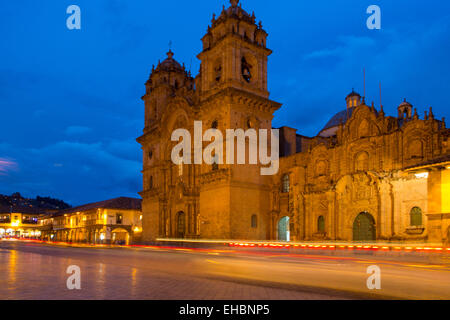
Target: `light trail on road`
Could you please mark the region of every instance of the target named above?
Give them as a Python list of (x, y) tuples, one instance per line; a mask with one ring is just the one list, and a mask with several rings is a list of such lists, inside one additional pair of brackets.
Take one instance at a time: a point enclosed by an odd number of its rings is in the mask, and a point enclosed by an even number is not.
[[(402, 256), (388, 259), (372, 255), (344, 256), (329, 255), (323, 252), (318, 255), (284, 252), (253, 251), (156, 247), (146, 248), (131, 247), (123, 248), (109, 248), (63, 247), (31, 242), (4, 242), (0, 243), (0, 299), (189, 299), (198, 300), (223, 299), (227, 300), (348, 299), (450, 299), (450, 265), (447, 254), (440, 255), (441, 259), (437, 262), (435, 252), (433, 262), (414, 261)], [(67, 275), (66, 270), (69, 265), (78, 265), (81, 270), (82, 290), (68, 290), (66, 286)], [(368, 278), (367, 267), (376, 264), (381, 270), (381, 290), (369, 290), (366, 283)]]

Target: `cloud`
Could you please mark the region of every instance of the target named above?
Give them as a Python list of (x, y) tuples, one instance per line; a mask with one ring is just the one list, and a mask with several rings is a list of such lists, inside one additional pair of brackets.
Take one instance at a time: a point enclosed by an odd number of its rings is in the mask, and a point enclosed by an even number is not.
[(317, 50), (305, 55), (304, 58), (306, 60), (320, 58), (326, 58), (344, 56), (350, 54), (354, 54), (356, 49), (357, 51), (368, 48), (375, 46), (376, 44), (375, 40), (371, 38), (363, 36), (352, 36), (348, 35), (346, 36), (339, 36), (338, 39), (339, 45), (332, 48), (328, 48)]
[(18, 164), (14, 161), (10, 159), (4, 158), (0, 158), (0, 175), (7, 175), (8, 172), (13, 170), (17, 170), (18, 166)]
[[(138, 197), (137, 192), (141, 190), (142, 180), (140, 172), (142, 165), (137, 156), (135, 160), (122, 157), (120, 151), (115, 154), (106, 150), (112, 146), (123, 145), (126, 151), (128, 141), (123, 142), (117, 141), (113, 144), (100, 142), (96, 143), (85, 143), (62, 141), (41, 148), (21, 149), (11, 147), (11, 152), (15, 152), (15, 157), (20, 160), (21, 166), (20, 172), (13, 172), (8, 176), (1, 176), (0, 181), (0, 193), (9, 193), (13, 190), (18, 190), (22, 193), (29, 196), (44, 195), (50, 195), (62, 199), (71, 204), (75, 205), (122, 196)], [(135, 154), (139, 154), (139, 148), (137, 144), (135, 150), (127, 149)]]
[(363, 68), (366, 68), (366, 102), (370, 104), (373, 100), (377, 106), (379, 102), (379, 82), (382, 81), (383, 93), (383, 104), (388, 115), (395, 115), (398, 104), (405, 98), (417, 106), (420, 116), (431, 104), (437, 117), (448, 116), (445, 93), (450, 91), (450, 60), (444, 57), (450, 56), (450, 43), (441, 40), (448, 38), (450, 33), (450, 20), (446, 19), (433, 20), (425, 28), (421, 25), (410, 25), (405, 32), (401, 27), (366, 33), (359, 35), (340, 35), (334, 44), (326, 43), (321, 47), (310, 50), (293, 63), (291, 68), (282, 70), (283, 74), (272, 73), (276, 78), (270, 81), (276, 84), (272, 92), (281, 98), (284, 106), (277, 114), (274, 120), (276, 126), (287, 125), (299, 129), (297, 133), (314, 136), (335, 113), (345, 109), (345, 97), (353, 88), (363, 94)]
[(65, 131), (66, 135), (80, 135), (89, 133), (93, 130), (91, 128), (80, 126), (68, 126)]

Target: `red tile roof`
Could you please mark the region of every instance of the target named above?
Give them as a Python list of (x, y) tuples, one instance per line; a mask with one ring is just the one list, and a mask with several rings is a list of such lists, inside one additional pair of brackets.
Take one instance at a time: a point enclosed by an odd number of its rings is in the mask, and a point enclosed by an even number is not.
[(121, 197), (113, 199), (83, 205), (76, 207), (62, 210), (55, 214), (55, 216), (60, 216), (60, 215), (86, 211), (94, 209), (111, 209), (134, 210), (141, 210), (141, 205), (142, 201), (141, 199), (124, 197)]

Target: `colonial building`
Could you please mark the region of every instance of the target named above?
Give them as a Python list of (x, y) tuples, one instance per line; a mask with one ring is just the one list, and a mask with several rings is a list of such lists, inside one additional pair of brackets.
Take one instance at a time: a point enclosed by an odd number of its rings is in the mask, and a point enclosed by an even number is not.
[[(444, 204), (449, 199), (447, 170), (450, 151), (448, 139), (450, 131), (445, 128), (445, 122), (435, 119), (432, 110), (421, 120), (412, 105), (405, 101), (398, 106), (398, 116), (394, 117), (385, 115), (382, 106), (379, 111), (372, 105), (368, 107), (358, 94), (352, 92), (347, 98), (347, 108), (336, 114), (314, 139), (296, 135), (294, 129), (282, 128), (284, 139), (283, 144), (288, 150), (281, 162), (280, 176), (274, 179), (271, 214), (271, 238), (288, 239), (287, 229), (291, 239), (300, 240), (334, 239), (341, 240), (389, 240), (434, 241), (439, 242), (448, 240), (448, 234), (437, 235), (431, 232), (429, 221), (435, 214), (440, 215), (450, 212), (448, 205), (433, 205), (433, 199), (438, 193)], [(448, 228), (448, 217), (440, 219), (440, 225)], [(423, 163), (435, 164), (435, 169), (428, 168)]]
[(129, 244), (141, 241), (142, 226), (141, 199), (121, 197), (114, 199), (83, 205), (78, 207), (67, 209), (46, 217), (41, 217), (40, 222), (40, 227), (43, 240), (96, 244)]
[(214, 15), (202, 40), (204, 49), (198, 56), (201, 62), (199, 74), (194, 78), (174, 57), (174, 53), (169, 51), (165, 60), (154, 67), (146, 84), (146, 93), (142, 98), (145, 104), (145, 125), (143, 134), (138, 140), (143, 150), (143, 240), (148, 241), (163, 238), (282, 240), (422, 240), (444, 241), (448, 239), (448, 232), (434, 233), (429, 230), (429, 221), (434, 220), (442, 229), (448, 226), (449, 206), (430, 206), (430, 190), (443, 187), (441, 194), (443, 203), (447, 203), (448, 193), (442, 184), (435, 188), (427, 174), (416, 170), (447, 170), (445, 165), (430, 169), (421, 165), (450, 154), (449, 133), (444, 120), (437, 120), (431, 110), (421, 120), (411, 104), (405, 101), (399, 105), (397, 117), (385, 115), (382, 107), (368, 106), (360, 95), (353, 91), (346, 97), (346, 104), (315, 137), (307, 137), (297, 134), (297, 130), (286, 127), (280, 128), (280, 170), (276, 176), (264, 176), (260, 174), (260, 165), (222, 164), (220, 160), (213, 164), (176, 164), (171, 161), (171, 152), (176, 143), (171, 141), (172, 132), (179, 128), (188, 129), (194, 137), (194, 121), (203, 121), (202, 133), (212, 127), (224, 132), (228, 129), (271, 129), (274, 112), (282, 105), (270, 100), (267, 84), (267, 58), (272, 52), (266, 45), (267, 34), (261, 22), (257, 23), (255, 16), (243, 10), (238, 0), (232, 0), (229, 8), (224, 8), (219, 16)]
[(42, 209), (33, 208), (27, 207), (0, 207), (0, 239), (3, 238), (13, 237), (17, 238), (34, 239), (40, 237), (40, 229), (38, 223), (38, 218), (43, 211)]

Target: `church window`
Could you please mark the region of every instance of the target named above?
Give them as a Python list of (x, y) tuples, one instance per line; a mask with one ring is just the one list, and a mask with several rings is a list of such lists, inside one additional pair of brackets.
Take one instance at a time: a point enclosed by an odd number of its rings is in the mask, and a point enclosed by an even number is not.
[(215, 79), (218, 83), (221, 79), (222, 75), (222, 68), (220, 65), (216, 67), (215, 70)]
[(255, 213), (253, 216), (252, 214), (251, 221), (251, 227), (253, 228), (257, 228), (257, 216)]
[(149, 188), (152, 189), (153, 187), (153, 176), (150, 176), (149, 181)]
[(214, 129), (218, 129), (218, 120), (214, 120), (211, 125), (211, 128)]
[(317, 176), (322, 176), (326, 175), (327, 168), (327, 164), (326, 161), (320, 160), (322, 161), (318, 161), (316, 165), (316, 172)]
[(369, 124), (367, 120), (363, 120), (360, 124), (358, 130), (358, 134), (360, 139), (361, 138), (368, 137), (370, 132), (369, 128)]
[(422, 226), (422, 211), (419, 207), (415, 207), (411, 209), (410, 216), (410, 225), (418, 227), (418, 226)]
[(321, 233), (325, 232), (325, 220), (323, 216), (319, 216), (318, 218), (317, 225), (317, 229), (319, 233)]
[(241, 66), (242, 76), (246, 82), (250, 83), (251, 79), (252, 79), (251, 70), (252, 67), (251, 66), (246, 60), (244, 56), (241, 61)]
[(282, 192), (284, 193), (288, 193), (290, 190), (290, 179), (288, 174), (287, 174), (283, 176), (282, 181)]
[(369, 169), (369, 154), (368, 156), (367, 152), (361, 152), (356, 156), (355, 163), (355, 170), (358, 171), (368, 171)]
[(409, 154), (411, 159), (414, 158), (422, 158), (423, 156), (423, 145), (421, 141), (419, 140), (415, 140), (411, 142), (409, 148)]

